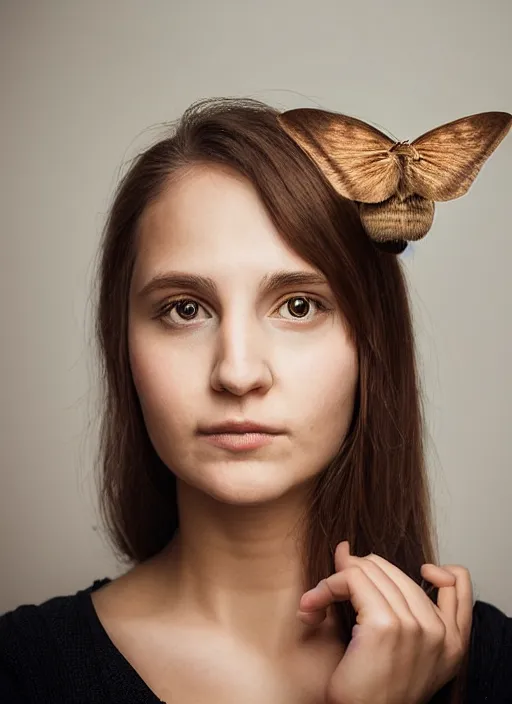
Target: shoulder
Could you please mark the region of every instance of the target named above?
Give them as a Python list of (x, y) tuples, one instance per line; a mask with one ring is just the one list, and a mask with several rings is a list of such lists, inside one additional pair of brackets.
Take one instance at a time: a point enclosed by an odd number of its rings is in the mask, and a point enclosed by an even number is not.
[(496, 703), (512, 701), (512, 619), (494, 605), (483, 601), (476, 601), (473, 610), (473, 619), (467, 684), (468, 704), (486, 701)]
[(65, 678), (69, 666), (87, 644), (88, 633), (80, 605), (81, 596), (98, 588), (109, 581), (108, 577), (97, 581), (90, 586), (73, 594), (54, 597), (40, 604), (24, 604), (0, 616), (0, 701), (15, 704), (34, 701), (44, 688), (56, 688)]

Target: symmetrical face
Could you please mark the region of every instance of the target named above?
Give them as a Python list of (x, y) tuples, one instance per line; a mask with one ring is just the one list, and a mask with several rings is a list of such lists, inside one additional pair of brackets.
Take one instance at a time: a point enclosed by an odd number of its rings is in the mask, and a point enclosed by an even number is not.
[[(222, 502), (234, 504), (256, 504), (275, 500), (311, 481), (334, 457), (350, 425), (358, 377), (357, 353), (332, 290), (320, 273), (284, 244), (251, 183), (225, 168), (202, 166), (184, 172), (144, 213), (137, 243), (137, 254), (130, 295), (129, 334), (130, 364), (149, 435), (160, 457), (179, 479)], [(201, 426), (239, 419), (272, 425), (281, 430), (270, 443), (257, 449), (235, 452), (211, 444), (198, 430)], [(305, 274), (304, 279), (277, 282), (271, 278), (278, 272)], [(209, 279), (202, 284), (177, 279), (185, 274)]]

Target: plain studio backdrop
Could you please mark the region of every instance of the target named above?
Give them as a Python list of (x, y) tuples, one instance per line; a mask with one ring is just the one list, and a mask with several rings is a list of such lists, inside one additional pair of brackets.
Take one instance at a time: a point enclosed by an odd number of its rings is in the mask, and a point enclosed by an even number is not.
[[(479, 111), (512, 110), (512, 3), (508, 0), (404, 0), (352, 2), (339, 0), (149, 0), (0, 0), (0, 211), (1, 215), (0, 298), (1, 333), (0, 611), (76, 591), (105, 576), (115, 577), (121, 570), (99, 532), (92, 468), (96, 437), (94, 410), (97, 395), (93, 362), (91, 285), (98, 242), (113, 190), (129, 159), (162, 133), (162, 123), (176, 119), (191, 102), (210, 96), (254, 97), (283, 109), (304, 106), (338, 110), (391, 131), (395, 138), (411, 140), (435, 126)], [(491, 157), (466, 196), (437, 206), (433, 229), (404, 258), (411, 287), (428, 422), (429, 470), (434, 493), (442, 561), (464, 564), (471, 570), (476, 595), (512, 615), (512, 485), (511, 402), (512, 284), (511, 179), (512, 139), (510, 135)]]

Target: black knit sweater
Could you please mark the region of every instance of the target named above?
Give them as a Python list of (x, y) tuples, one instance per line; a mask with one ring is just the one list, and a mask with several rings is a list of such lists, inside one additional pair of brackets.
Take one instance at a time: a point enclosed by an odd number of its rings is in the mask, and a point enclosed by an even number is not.
[[(0, 704), (162, 704), (111, 641), (99, 620), (89, 594), (110, 580), (105, 578), (72, 595), (55, 597), (39, 605), (23, 605), (0, 616)], [(467, 704), (499, 704), (512, 703), (512, 619), (490, 604), (477, 600), (474, 606), (469, 671), (467, 682)]]

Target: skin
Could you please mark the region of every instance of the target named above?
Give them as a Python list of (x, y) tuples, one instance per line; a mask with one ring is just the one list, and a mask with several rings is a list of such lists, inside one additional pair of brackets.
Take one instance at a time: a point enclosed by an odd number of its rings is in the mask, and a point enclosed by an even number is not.
[[(263, 277), (278, 270), (315, 272), (313, 268), (285, 246), (251, 184), (226, 170), (202, 168), (185, 173), (144, 215), (133, 281), (129, 341), (131, 367), (148, 431), (157, 452), (178, 478), (181, 533), (168, 560), (178, 595), (194, 610), (272, 653), (287, 645), (291, 633), (298, 636), (295, 612), (303, 587), (298, 547), (300, 532), (296, 525), (305, 510), (307, 489), (324, 466), (332, 459), (347, 431), (351, 419), (358, 374), (357, 354), (328, 284), (298, 288), (294, 286), (261, 297), (257, 289)], [(286, 431), (269, 446), (241, 455), (211, 446), (196, 434), (198, 424), (240, 417), (282, 426)], [(198, 296), (196, 291), (166, 288), (146, 296), (137, 295), (154, 276), (171, 270), (211, 276), (218, 286), (218, 300)], [(201, 307), (188, 322), (175, 309), (164, 318), (176, 324), (175, 329), (154, 318), (154, 313), (171, 297), (182, 294), (199, 300)], [(285, 303), (297, 295), (316, 297), (328, 310), (324, 312), (313, 302), (300, 319), (293, 316)]]
[[(365, 592), (374, 612), (380, 609), (368, 586), (378, 568), (381, 590), (384, 559), (352, 557), (346, 552), (337, 552), (336, 574), (306, 594), (300, 554), (308, 491), (317, 476), (335, 455), (350, 425), (358, 376), (357, 352), (329, 283), (293, 285), (262, 294), (258, 289), (264, 277), (281, 270), (320, 273), (284, 244), (251, 184), (225, 167), (196, 167), (183, 172), (142, 215), (129, 303), (129, 344), (131, 369), (150, 438), (159, 456), (177, 477), (180, 532), (164, 551), (92, 594), (96, 610), (111, 639), (159, 697), (193, 702), (207, 696), (217, 701), (309, 703), (323, 701), (326, 691), (334, 704), (381, 701), (382, 677), (368, 690), (367, 655), (353, 654), (351, 689), (344, 688), (343, 649), (335, 633), (328, 604)], [(200, 424), (240, 418), (281, 426), (283, 432), (270, 445), (245, 453), (234, 453), (212, 446), (196, 433)], [(146, 292), (151, 280), (171, 271), (212, 277), (217, 294), (172, 285)], [(434, 566), (426, 579), (448, 581), (445, 588), (454, 590), (455, 576)], [(164, 310), (170, 299), (183, 296), (193, 305)], [(371, 633), (373, 623), (366, 606), (363, 624)], [(386, 563), (390, 581), (396, 582), (398, 569)], [(197, 673), (197, 661), (216, 676)], [(413, 606), (426, 605), (414, 590)], [(358, 690), (358, 666), (366, 689)], [(359, 575), (347, 581), (339, 577), (345, 573)], [(294, 317), (296, 299), (303, 304)], [(396, 677), (396, 669), (381, 676)]]
[[(351, 600), (357, 615), (357, 622), (352, 634), (352, 640), (329, 681), (326, 692), (326, 704), (387, 703), (396, 702), (426, 704), (439, 689), (456, 675), (470, 642), (473, 604), (472, 582), (468, 570), (460, 565), (422, 565), (421, 574), (439, 588), (437, 604), (433, 604), (420, 587), (399, 569), (380, 556), (371, 554), (362, 558), (351, 556), (348, 541), (343, 541), (337, 546), (335, 556), (335, 573), (304, 594), (300, 601), (299, 617), (310, 623), (322, 623), (326, 607), (337, 601)], [(367, 672), (369, 660), (372, 664), (371, 673)]]

